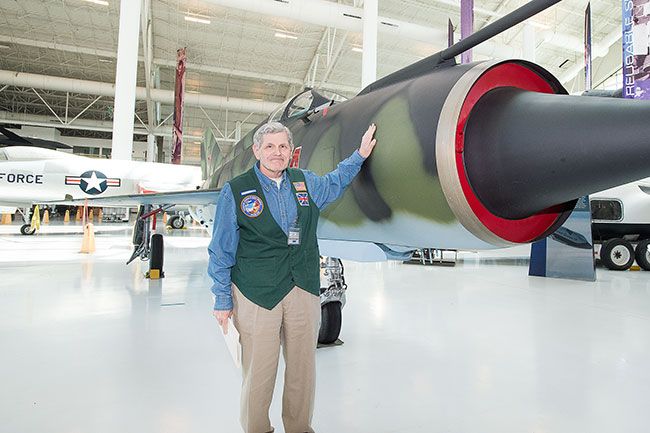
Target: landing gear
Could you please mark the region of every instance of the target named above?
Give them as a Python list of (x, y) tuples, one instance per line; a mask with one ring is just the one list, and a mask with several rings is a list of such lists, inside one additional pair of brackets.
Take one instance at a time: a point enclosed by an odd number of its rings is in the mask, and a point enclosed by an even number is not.
[(321, 326), (319, 332), (318, 342), (321, 344), (332, 344), (337, 340), (340, 333), (342, 320), (342, 303), (334, 301), (336, 302), (330, 302), (321, 306)]
[(345, 292), (347, 288), (344, 277), (344, 269), (341, 260), (337, 258), (325, 257), (321, 259), (321, 287), (320, 291), (321, 311), (321, 323), (319, 332), (318, 343), (322, 345), (327, 345), (336, 343), (340, 334), (342, 321), (342, 309), (345, 304)]
[(179, 230), (185, 227), (185, 221), (182, 217), (178, 215), (173, 215), (168, 221), (168, 225), (174, 229)]
[(635, 256), (637, 264), (643, 269), (650, 272), (650, 253), (649, 249), (650, 243), (650, 239), (646, 239), (638, 243), (635, 250)]
[(160, 234), (154, 234), (151, 238), (150, 266), (150, 270), (146, 273), (146, 277), (150, 279), (158, 279), (164, 277), (163, 267), (164, 255), (164, 249), (163, 236)]
[(154, 210), (152, 205), (141, 205), (138, 211), (134, 227), (133, 240), (134, 250), (131, 257), (127, 262), (127, 265), (133, 261), (137, 257), (144, 261), (149, 259), (149, 270), (146, 274), (146, 278), (155, 279), (164, 277), (163, 267), (164, 249), (164, 243), (162, 234), (152, 234), (151, 222), (150, 217), (160, 212), (164, 212), (167, 207), (161, 207)]
[(20, 227), (20, 233), (23, 235), (34, 235), (36, 232), (36, 228), (32, 228), (31, 223), (31, 217), (35, 208), (33, 206), (32, 209), (28, 208), (23, 209), (17, 208), (18, 211), (21, 215), (23, 219), (24, 224)]
[(630, 268), (634, 262), (635, 256), (635, 252), (633, 246), (629, 241), (619, 238), (613, 238), (615, 239), (610, 239), (603, 243), (600, 252), (600, 258), (604, 266), (611, 270), (618, 270), (616, 271), (626, 270)]
[(33, 235), (36, 233), (36, 229), (31, 227), (31, 224), (23, 224), (20, 229), (21, 234), (24, 235)]

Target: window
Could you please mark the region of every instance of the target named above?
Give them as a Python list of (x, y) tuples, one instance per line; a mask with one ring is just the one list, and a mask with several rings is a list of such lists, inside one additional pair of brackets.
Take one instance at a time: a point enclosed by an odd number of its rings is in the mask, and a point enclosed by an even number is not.
[(591, 200), (591, 208), (592, 220), (619, 221), (623, 219), (623, 211), (622, 204), (619, 200), (609, 199), (599, 199), (595, 200)]
[(100, 154), (100, 149), (96, 147), (74, 146), (73, 147), (73, 152), (74, 154), (91, 156), (99, 156)]
[(314, 98), (311, 91), (307, 91), (298, 96), (291, 104), (288, 108), (287, 113), (287, 118), (297, 117), (307, 112), (310, 107), (312, 102)]
[(329, 102), (338, 103), (348, 99), (333, 92), (308, 89), (284, 102), (273, 111), (269, 117), (268, 122), (280, 121), (286, 113), (286, 119), (298, 117), (304, 115), (311, 107), (316, 108)]

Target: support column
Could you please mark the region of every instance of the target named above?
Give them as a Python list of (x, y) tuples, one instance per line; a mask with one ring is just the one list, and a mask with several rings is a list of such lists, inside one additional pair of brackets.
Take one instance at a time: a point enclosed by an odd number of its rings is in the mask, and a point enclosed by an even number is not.
[(377, 42), (378, 20), (378, 0), (364, 0), (363, 30), (363, 42), (362, 65), (362, 89), (376, 81), (377, 71)]
[(148, 134), (147, 137), (147, 154), (146, 161), (149, 162), (155, 162), (156, 158), (156, 139), (154, 135), (152, 134)]
[(132, 160), (132, 155), (137, 71), (140, 23), (141, 1), (120, 1), (120, 10), (118, 52), (116, 66), (115, 97), (112, 143), (112, 159)]
[(236, 142), (239, 142), (241, 140), (242, 122), (240, 121), (236, 121), (235, 130), (235, 138)]
[(157, 162), (161, 163), (165, 163), (164, 146), (164, 137), (162, 136), (158, 136), (156, 137), (157, 145)]

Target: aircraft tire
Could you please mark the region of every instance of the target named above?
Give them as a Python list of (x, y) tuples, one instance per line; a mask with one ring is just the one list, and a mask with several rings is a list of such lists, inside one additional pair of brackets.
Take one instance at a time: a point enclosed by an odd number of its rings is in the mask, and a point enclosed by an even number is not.
[(629, 269), (634, 262), (635, 255), (631, 242), (618, 238), (614, 238), (604, 242), (600, 251), (600, 255), (601, 261), (608, 269), (620, 271)]
[(184, 219), (177, 215), (173, 215), (169, 220), (168, 225), (174, 229), (179, 230), (183, 228), (185, 224), (185, 223)]
[(319, 331), (318, 342), (320, 344), (333, 344), (338, 338), (341, 330), (342, 314), (342, 307), (341, 302), (329, 302), (321, 306), (321, 322)]
[(650, 271), (650, 251), (647, 249), (650, 245), (650, 239), (646, 239), (638, 243), (635, 250), (635, 256), (637, 264), (646, 271)]
[(151, 238), (151, 248), (150, 265), (150, 269), (157, 269), (162, 272), (163, 268), (164, 256), (164, 247), (163, 236), (160, 234), (154, 234)]
[(36, 228), (32, 229), (30, 224), (25, 224), (21, 226), (20, 231), (22, 235), (34, 235), (36, 231)]

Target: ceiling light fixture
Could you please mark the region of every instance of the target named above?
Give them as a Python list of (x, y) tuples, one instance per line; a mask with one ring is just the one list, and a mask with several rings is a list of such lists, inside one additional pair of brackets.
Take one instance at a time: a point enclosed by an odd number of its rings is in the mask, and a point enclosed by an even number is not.
[(203, 15), (190, 13), (188, 12), (184, 17), (185, 21), (187, 21), (205, 24), (210, 24), (211, 22), (210, 17)]
[(276, 31), (275, 36), (276, 37), (284, 39), (288, 39), (297, 40), (299, 36), (282, 32)]
[(107, 6), (109, 5), (109, 2), (104, 0), (84, 0), (87, 2), (100, 5)]
[(357, 46), (353, 46), (351, 49), (351, 51), (357, 52), (359, 53), (363, 53), (363, 51), (362, 47)]

